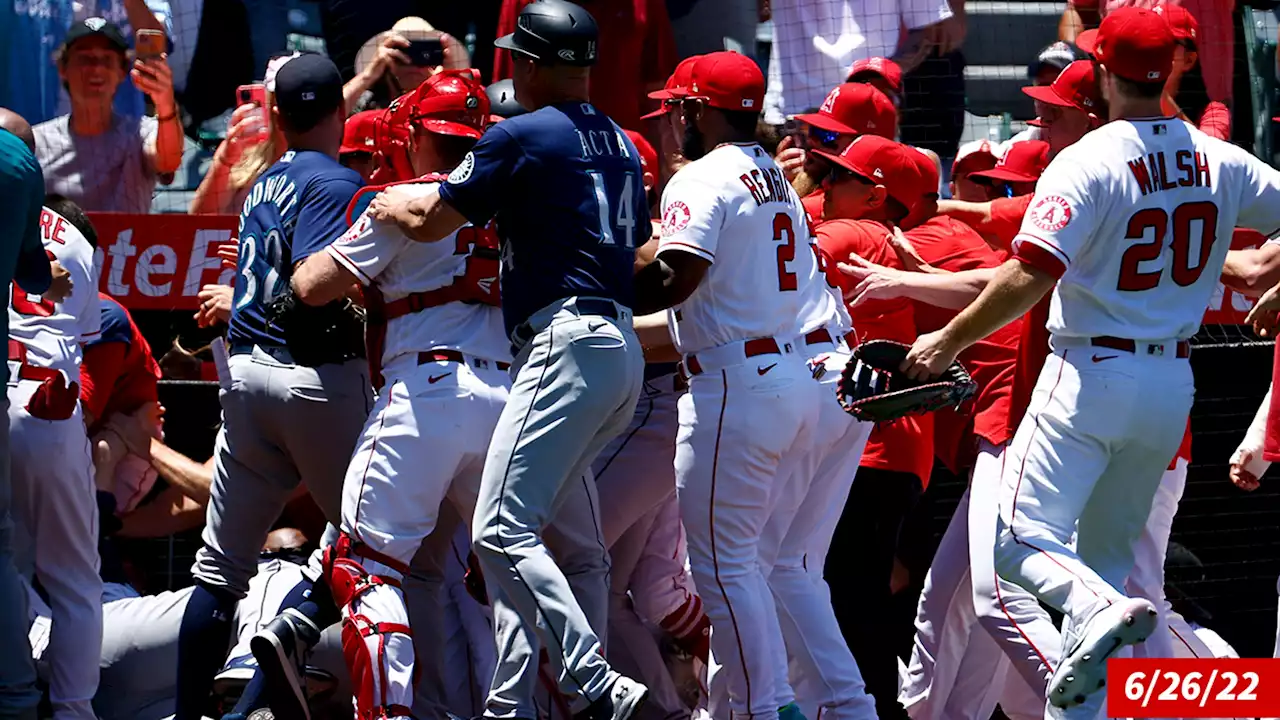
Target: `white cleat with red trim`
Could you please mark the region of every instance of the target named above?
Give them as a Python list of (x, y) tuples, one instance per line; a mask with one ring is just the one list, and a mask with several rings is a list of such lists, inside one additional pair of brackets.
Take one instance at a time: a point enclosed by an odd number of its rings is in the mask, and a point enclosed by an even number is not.
[(1144, 599), (1133, 598), (1117, 602), (1101, 610), (1088, 620), (1079, 639), (1066, 656), (1051, 680), (1048, 689), (1048, 702), (1057, 708), (1068, 708), (1085, 703), (1087, 697), (1105, 686), (1106, 661), (1122, 647), (1143, 642), (1154, 631), (1157, 621), (1157, 611), (1152, 603)]

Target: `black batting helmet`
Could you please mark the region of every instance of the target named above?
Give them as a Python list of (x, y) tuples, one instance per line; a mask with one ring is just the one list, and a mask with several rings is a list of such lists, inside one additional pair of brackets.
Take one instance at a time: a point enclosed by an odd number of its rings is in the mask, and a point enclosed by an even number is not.
[(490, 103), (490, 114), (499, 118), (507, 119), (524, 114), (528, 111), (516, 101), (513, 83), (511, 79), (505, 79), (488, 85), (485, 90)]
[(515, 31), (496, 40), (495, 46), (523, 54), (544, 63), (560, 63), (582, 67), (594, 65), (597, 58), (598, 29), (595, 20), (586, 9), (566, 0), (539, 0), (524, 7), (519, 14)]

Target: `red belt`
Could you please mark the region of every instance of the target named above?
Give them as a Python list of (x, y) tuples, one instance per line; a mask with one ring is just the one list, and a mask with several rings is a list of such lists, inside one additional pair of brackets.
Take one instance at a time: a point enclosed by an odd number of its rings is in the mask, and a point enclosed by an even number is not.
[[(420, 352), (418, 355), (418, 363), (420, 365), (432, 362), (452, 362), (466, 365), (466, 358), (461, 352), (450, 349), (433, 349), (435, 350)], [(494, 361), (498, 370), (507, 371), (511, 366), (508, 362)]]
[[(745, 358), (769, 354), (781, 354), (782, 350), (773, 338), (757, 338), (745, 342), (743, 346)], [(684, 365), (689, 375), (697, 375), (703, 372), (702, 366), (695, 355), (689, 355), (685, 360)], [(829, 333), (826, 338), (830, 338)], [(821, 332), (826, 333), (825, 329)]]
[(823, 343), (835, 344), (832, 336), (826, 329), (820, 328), (809, 333), (804, 336), (804, 342), (808, 345)]
[[(1132, 340), (1107, 336), (1093, 337), (1089, 342), (1093, 346), (1137, 354), (1137, 343)], [(1176, 357), (1180, 359), (1189, 358), (1191, 348), (1188, 341), (1182, 340), (1176, 342)], [(1156, 354), (1154, 350), (1157, 344), (1148, 344), (1148, 354)]]
[(18, 378), (24, 380), (32, 380), (40, 382), (59, 377), (59, 371), (52, 369), (33, 366), (26, 362), (27, 349), (25, 345), (19, 341), (11, 339), (8, 342), (8, 360), (20, 363)]

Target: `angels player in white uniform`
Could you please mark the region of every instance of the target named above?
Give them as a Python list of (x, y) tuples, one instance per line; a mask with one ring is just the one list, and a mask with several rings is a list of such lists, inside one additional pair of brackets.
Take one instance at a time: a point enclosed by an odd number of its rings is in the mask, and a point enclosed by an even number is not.
[(783, 459), (795, 446), (807, 447), (816, 422), (822, 390), (795, 344), (807, 289), (822, 283), (801, 202), (769, 155), (752, 140), (765, 82), (753, 60), (733, 52), (703, 55), (694, 65), (681, 108), (687, 123), (683, 154), (692, 161), (671, 179), (663, 194), (663, 227), (657, 258), (672, 270), (668, 299), (678, 303), (669, 313), (671, 333), (689, 379), (689, 392), (680, 399), (675, 469), (680, 508), (685, 524), (692, 570), (713, 628), (709, 710), (714, 717), (750, 714), (758, 720), (776, 719), (785, 658), (774, 600), (758, 559), (760, 539), (780, 485), (776, 478)]
[(48, 593), (54, 625), (47, 654), (51, 663), (50, 695), (56, 720), (94, 717), (91, 704), (98, 682), (98, 651), (102, 634), (102, 584), (98, 574), (98, 520), (91, 451), (78, 398), (82, 344), (99, 334), (98, 275), (94, 262), (93, 229), (81, 210), (68, 200), (50, 198), (45, 201), (64, 212), (65, 216), (46, 206), (41, 213), (42, 240), (47, 253), (69, 273), (73, 286), (69, 296), (57, 304), (26, 293), (15, 284), (10, 287), (9, 318), (9, 410), (15, 549), (19, 570), (38, 580)]
[(1104, 701), (1105, 660), (1121, 647), (1143, 641), (1156, 627), (1156, 609), (1148, 600), (1127, 598), (1120, 590), (1133, 565), (1133, 544), (1148, 518), (1157, 487), (1182, 438), (1194, 393), (1187, 338), (1194, 334), (1218, 280), (1235, 225), (1271, 231), (1280, 226), (1280, 175), (1237, 147), (1208, 137), (1184, 122), (1161, 116), (1160, 88), (1171, 69), (1175, 42), (1161, 15), (1145, 9), (1127, 8), (1109, 14), (1098, 31), (1082, 34), (1077, 43), (1095, 54), (1112, 121), (1059, 154), (1045, 172), (1014, 246), (1014, 254), (977, 300), (943, 329), (918, 339), (903, 367), (913, 378), (937, 375), (965, 347), (1028, 310), (1056, 281), (1048, 326), (1053, 351), (1043, 368), (1027, 414), (1007, 452), (1002, 484), (996, 569), (1065, 614), (1063, 658), (1049, 685), (1050, 713), (1062, 717), (1096, 717)]
[[(318, 306), (340, 296), (354, 283), (363, 285), (373, 333), (383, 348), (370, 350), (370, 358), (381, 360), (379, 396), (348, 469), (344, 490), (341, 536), (325, 555), (325, 580), (342, 612), (345, 644), (359, 718), (409, 715), (414, 695), (414, 642), (400, 584), (413, 557), (435, 526), (442, 501), (449, 498), (462, 518), (471, 519), (490, 437), (507, 398), (509, 350), (497, 304), (497, 238), (486, 229), (464, 226), (440, 243), (415, 243), (391, 224), (378, 224), (362, 212), (379, 188), (367, 188), (352, 201), (353, 226), (327, 250), (300, 264), (292, 280), (301, 300)], [(391, 191), (407, 198), (431, 194), (444, 175), (432, 174), (452, 167), (481, 135), (490, 107), (484, 91), (468, 70), (438, 74), (399, 102), (412, 132), (411, 160), (419, 179), (394, 186)]]

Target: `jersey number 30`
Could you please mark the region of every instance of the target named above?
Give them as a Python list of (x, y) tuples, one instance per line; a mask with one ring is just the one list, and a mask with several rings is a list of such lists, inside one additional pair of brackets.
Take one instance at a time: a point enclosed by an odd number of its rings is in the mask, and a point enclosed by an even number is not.
[[(1215, 242), (1218, 208), (1213, 202), (1203, 201), (1185, 203), (1176, 207), (1171, 215), (1161, 208), (1149, 208), (1140, 210), (1131, 217), (1127, 227), (1126, 240), (1143, 240), (1151, 230), (1153, 237), (1149, 240), (1129, 246), (1122, 257), (1117, 287), (1120, 291), (1132, 292), (1149, 290), (1158, 286), (1164, 275), (1164, 267), (1144, 272), (1138, 268), (1141, 263), (1157, 260), (1163, 253), (1166, 234), (1172, 229), (1170, 276), (1177, 285), (1185, 287), (1193, 284), (1199, 279), (1207, 264)], [(1192, 257), (1192, 236), (1195, 222), (1200, 222), (1198, 252)]]

